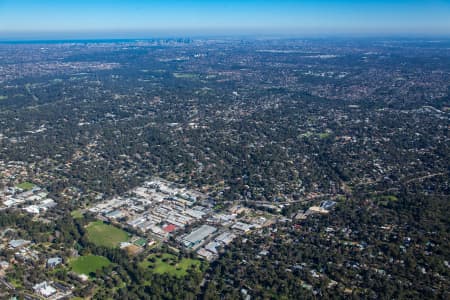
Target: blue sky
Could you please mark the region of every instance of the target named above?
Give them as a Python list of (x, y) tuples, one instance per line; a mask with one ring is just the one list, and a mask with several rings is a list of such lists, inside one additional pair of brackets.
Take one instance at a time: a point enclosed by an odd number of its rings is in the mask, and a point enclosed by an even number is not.
[(0, 0), (0, 37), (27, 35), (63, 34), (95, 34), (132, 36), (147, 33), (165, 33), (178, 34), (201, 33), (255, 33), (304, 35), (317, 34), (375, 34), (448, 35), (450, 31), (450, 0), (412, 0), (386, 1), (316, 0), (278, 1), (230, 0), (226, 1), (160, 0), (81, 0), (77, 1), (63, 0)]

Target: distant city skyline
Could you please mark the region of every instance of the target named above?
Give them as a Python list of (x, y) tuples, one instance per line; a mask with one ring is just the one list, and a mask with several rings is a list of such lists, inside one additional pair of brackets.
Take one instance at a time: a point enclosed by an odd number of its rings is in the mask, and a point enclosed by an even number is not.
[(232, 0), (226, 1), (158, 0), (150, 1), (92, 0), (66, 1), (44, 0), (35, 1), (27, 0), (0, 0), (0, 39), (25, 38), (141, 38), (151, 35), (220, 35), (273, 34), (303, 36), (318, 35), (446, 35), (450, 34), (450, 1), (435, 0), (419, 1), (415, 0), (385, 1), (320, 0), (292, 1), (238, 1)]

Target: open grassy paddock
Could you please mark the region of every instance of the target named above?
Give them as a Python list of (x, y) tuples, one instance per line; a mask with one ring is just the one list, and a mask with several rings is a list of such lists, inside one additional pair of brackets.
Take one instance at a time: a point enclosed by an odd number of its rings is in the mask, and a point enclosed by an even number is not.
[(144, 261), (140, 263), (141, 267), (154, 273), (161, 274), (169, 274), (173, 276), (181, 277), (187, 275), (189, 269), (193, 268), (196, 270), (200, 270), (201, 261), (195, 259), (183, 258), (180, 261), (177, 256), (167, 253), (162, 254), (152, 254), (147, 257)]
[(80, 210), (76, 210), (71, 212), (71, 216), (75, 219), (81, 219), (85, 216), (83, 214)]

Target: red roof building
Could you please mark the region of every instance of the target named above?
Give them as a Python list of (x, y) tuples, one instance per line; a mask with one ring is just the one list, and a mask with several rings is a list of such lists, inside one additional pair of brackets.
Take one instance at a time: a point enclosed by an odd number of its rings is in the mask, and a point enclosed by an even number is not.
[(164, 226), (163, 229), (165, 232), (170, 233), (174, 231), (174, 229), (175, 231), (177, 227), (176, 226), (172, 224), (167, 224), (169, 225)]

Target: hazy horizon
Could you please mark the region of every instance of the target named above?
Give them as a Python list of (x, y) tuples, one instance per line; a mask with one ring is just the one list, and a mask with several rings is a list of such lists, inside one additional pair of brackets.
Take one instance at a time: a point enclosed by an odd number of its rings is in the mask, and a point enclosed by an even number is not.
[(179, 30), (168, 32), (158, 31), (138, 32), (134, 33), (110, 32), (41, 32), (27, 33), (23, 32), (17, 33), (10, 33), (0, 32), (0, 42), (41, 41), (56, 41), (97, 40), (143, 40), (159, 38), (188, 38), (199, 39), (204, 38), (257, 39), (286, 38), (311, 39), (385, 39), (450, 39), (450, 34), (404, 33), (366, 33), (343, 32), (337, 33), (315, 32), (313, 33), (303, 32), (244, 32), (222, 31), (211, 32), (193, 31), (188, 32)]

